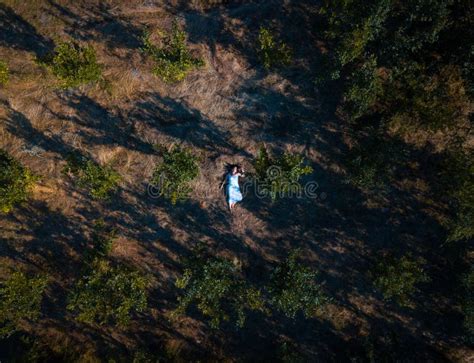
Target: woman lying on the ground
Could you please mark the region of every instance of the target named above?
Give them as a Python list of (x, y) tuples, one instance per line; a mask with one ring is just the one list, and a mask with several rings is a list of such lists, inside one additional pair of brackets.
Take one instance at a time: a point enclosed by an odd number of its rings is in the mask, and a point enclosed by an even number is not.
[(237, 165), (230, 165), (230, 171), (226, 175), (221, 185), (221, 190), (226, 182), (226, 191), (227, 201), (231, 212), (236, 203), (240, 202), (243, 198), (240, 190), (239, 183), (239, 179), (238, 181), (239, 176), (244, 176), (244, 170)]

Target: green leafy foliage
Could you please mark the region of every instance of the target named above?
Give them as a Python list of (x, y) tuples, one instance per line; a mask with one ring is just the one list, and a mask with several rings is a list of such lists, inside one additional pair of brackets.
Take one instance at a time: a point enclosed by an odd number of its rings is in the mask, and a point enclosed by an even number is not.
[(98, 219), (94, 224), (94, 229), (92, 237), (92, 248), (87, 251), (87, 258), (92, 262), (97, 258), (104, 258), (108, 256), (112, 250), (114, 241), (116, 237), (116, 231), (107, 227), (102, 219)]
[(0, 288), (0, 337), (5, 337), (10, 335), (18, 329), (18, 325), (23, 319), (34, 320), (38, 318), (40, 314), (41, 304), (42, 298), (47, 285), (47, 277), (41, 276), (30, 277), (21, 272), (14, 272), (7, 280), (1, 283)]
[(462, 309), (464, 316), (464, 326), (469, 340), (474, 342), (474, 268), (471, 268), (470, 272), (464, 276), (463, 281), (463, 289), (464, 287), (463, 298)]
[(186, 262), (186, 267), (183, 274), (176, 282), (177, 287), (184, 290), (184, 294), (178, 298), (178, 308), (173, 312), (175, 316), (183, 315), (191, 304), (195, 303), (201, 313), (211, 319), (210, 323), (213, 328), (218, 328), (222, 321), (235, 320), (238, 327), (243, 327), (246, 317), (246, 311), (250, 310), (257, 311), (266, 311), (264, 301), (259, 290), (249, 285), (240, 274), (236, 267), (229, 261), (223, 258), (195, 255)]
[(187, 199), (191, 190), (190, 182), (196, 178), (199, 174), (198, 158), (192, 154), (190, 150), (176, 146), (168, 150), (164, 150), (163, 155), (163, 161), (155, 168), (151, 183), (159, 189), (159, 194), (169, 199), (173, 205), (178, 201)]
[(8, 83), (9, 77), (9, 70), (7, 64), (3, 61), (0, 60), (0, 85), (5, 85)]
[(151, 56), (155, 62), (153, 73), (167, 83), (175, 83), (183, 80), (191, 70), (204, 66), (204, 62), (202, 59), (193, 57), (187, 47), (186, 42), (186, 33), (180, 27), (176, 19), (173, 23), (171, 32), (165, 35), (161, 40), (160, 46), (153, 44), (150, 38), (151, 34), (146, 31), (143, 37), (143, 51)]
[(472, 153), (466, 153), (461, 150), (457, 150), (447, 154), (441, 165), (441, 171), (439, 174), (441, 187), (440, 193), (449, 196), (453, 202), (454, 215), (446, 224), (448, 231), (447, 242), (466, 240), (471, 239), (474, 235), (474, 159)]
[(372, 272), (371, 272), (375, 287), (381, 291), (385, 300), (392, 300), (403, 306), (407, 306), (410, 304), (412, 295), (416, 292), (418, 284), (429, 281), (429, 279), (423, 268), (423, 259), (415, 259), (408, 256), (403, 256), (399, 259), (392, 256), (384, 256), (375, 266)]
[(390, 0), (384, 0), (375, 2), (371, 2), (355, 0), (335, 0), (337, 1), (325, 0), (320, 9), (320, 13), (325, 16), (328, 23), (325, 29), (326, 37), (336, 42), (337, 49), (336, 54), (336, 58), (340, 67), (359, 59), (363, 58), (364, 55), (370, 42), (375, 40), (383, 31), (383, 26), (389, 13), (391, 4)]
[(345, 93), (346, 109), (352, 119), (356, 119), (368, 113), (368, 111), (372, 109), (382, 91), (382, 80), (377, 71), (377, 62), (375, 57), (370, 57), (364, 64), (353, 73), (350, 85)]
[(460, 125), (465, 120), (470, 108), (470, 100), (466, 93), (465, 83), (461, 77), (461, 68), (454, 66), (445, 66), (435, 73), (431, 75), (423, 64), (412, 63), (403, 67), (395, 68), (392, 73), (391, 80), (386, 87), (384, 102), (390, 110), (397, 110), (389, 116), (392, 124), (406, 133), (418, 129), (436, 131)]
[(403, 142), (397, 139), (378, 136), (376, 130), (370, 129), (358, 136), (358, 140), (356, 144), (347, 155), (344, 162), (347, 167), (347, 171), (346, 182), (363, 189), (368, 190), (386, 190), (395, 177), (396, 171), (405, 165), (409, 155)]
[(148, 283), (147, 279), (138, 272), (121, 265), (117, 266), (112, 266), (110, 262), (106, 260), (96, 259), (93, 264), (90, 270), (76, 285), (74, 291), (70, 294), (67, 308), (75, 313), (78, 321), (92, 324), (93, 323), (105, 324), (106, 323), (113, 323), (117, 325), (124, 325), (128, 324), (133, 313), (143, 312), (147, 307), (147, 287)]
[(289, 193), (298, 193), (301, 189), (299, 182), (300, 178), (304, 175), (310, 174), (313, 170), (310, 166), (305, 166), (303, 156), (296, 154), (286, 153), (278, 157), (271, 157), (264, 146), (262, 145), (254, 162), (254, 166), (258, 180), (259, 193), (264, 193), (269, 195), (273, 201)]
[(27, 200), (32, 187), (37, 179), (33, 174), (5, 151), (0, 149), (0, 212), (7, 213), (12, 209), (14, 205)]
[(69, 154), (67, 158), (67, 164), (64, 169), (64, 173), (72, 173), (77, 179), (78, 186), (89, 190), (91, 197), (98, 199), (105, 199), (109, 198), (111, 193), (117, 189), (121, 179), (120, 175), (109, 166), (100, 166), (93, 161), (82, 156), (79, 156), (75, 154)]
[(280, 66), (286, 66), (291, 64), (292, 58), (292, 52), (286, 43), (277, 40), (276, 37), (269, 28), (260, 27), (258, 38), (258, 53), (260, 57), (261, 61), (266, 69), (269, 69)]
[(321, 287), (316, 283), (317, 277), (317, 272), (302, 264), (297, 260), (301, 252), (299, 249), (293, 251), (289, 254), (288, 258), (275, 268), (271, 276), (271, 281), (269, 287), (270, 301), (276, 308), (290, 318), (294, 318), (299, 311), (303, 312), (306, 317), (312, 317), (316, 311), (325, 305), (329, 300), (327, 296), (321, 291)]
[(97, 82), (101, 79), (102, 71), (102, 67), (97, 62), (96, 52), (92, 46), (82, 46), (75, 42), (63, 42), (58, 45), (53, 52), (43, 59), (39, 60), (40, 64), (47, 66), (51, 71), (60, 81), (62, 88), (71, 88), (90, 83)]

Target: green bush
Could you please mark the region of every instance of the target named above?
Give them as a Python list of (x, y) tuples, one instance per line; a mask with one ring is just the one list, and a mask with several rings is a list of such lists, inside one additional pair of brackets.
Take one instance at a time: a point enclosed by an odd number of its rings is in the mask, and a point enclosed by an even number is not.
[(97, 63), (97, 59), (95, 49), (91, 46), (82, 46), (75, 42), (62, 42), (55, 48), (54, 52), (43, 59), (39, 60), (40, 64), (46, 65), (60, 81), (62, 88), (71, 88), (101, 80), (102, 70), (101, 65)]
[(121, 179), (120, 175), (108, 166), (100, 166), (93, 161), (81, 156), (74, 154), (70, 154), (67, 158), (67, 164), (63, 171), (66, 173), (71, 173), (77, 177), (77, 184), (81, 187), (88, 189), (92, 197), (98, 199), (107, 199), (113, 191), (117, 189)]
[(400, 258), (396, 258), (392, 256), (385, 256), (377, 263), (371, 273), (375, 287), (381, 291), (385, 300), (392, 300), (403, 306), (408, 306), (411, 300), (411, 296), (416, 292), (418, 284), (429, 281), (429, 279), (422, 266), (424, 262), (422, 259), (414, 259), (409, 256), (404, 256)]
[(382, 81), (380, 77), (377, 73), (377, 62), (375, 57), (370, 57), (365, 63), (352, 74), (351, 81), (349, 86), (345, 93), (345, 107), (351, 118), (356, 119), (368, 113), (368, 112), (375, 104), (379, 96), (382, 92)]
[(21, 272), (14, 272), (7, 280), (1, 283), (0, 288), (0, 337), (7, 337), (17, 330), (19, 322), (24, 319), (33, 320), (37, 319), (40, 315), (41, 303), (47, 284), (47, 277), (43, 276), (29, 277)]
[(104, 258), (108, 256), (112, 250), (113, 246), (116, 236), (116, 231), (113, 229), (107, 228), (103, 220), (100, 219), (95, 222), (92, 237), (92, 249), (87, 252), (87, 259), (92, 261), (98, 258)]
[(329, 300), (321, 290), (320, 285), (316, 284), (317, 272), (297, 261), (300, 253), (298, 249), (291, 252), (286, 260), (276, 267), (272, 273), (269, 288), (270, 301), (276, 308), (290, 318), (294, 318), (299, 311), (302, 311), (306, 317), (312, 317), (317, 310), (327, 304)]
[(470, 100), (466, 92), (466, 83), (462, 78), (462, 73), (460, 67), (454, 66), (445, 66), (434, 72), (422, 64), (411, 62), (394, 68), (391, 75), (391, 81), (386, 85), (384, 101), (389, 112), (397, 111), (390, 115), (390, 124), (407, 133), (420, 129), (422, 130), (437, 131), (451, 129), (468, 122), (467, 118), (471, 105)]
[(167, 83), (172, 83), (182, 81), (191, 70), (197, 68), (201, 67), (205, 64), (202, 59), (193, 57), (187, 48), (186, 43), (186, 33), (180, 27), (176, 19), (173, 23), (171, 32), (165, 35), (162, 40), (160, 46), (155, 45), (151, 41), (149, 32), (145, 32), (143, 39), (143, 51), (151, 56), (155, 63), (153, 73)]
[(464, 294), (462, 304), (462, 308), (464, 316), (464, 326), (470, 341), (474, 341), (474, 268), (471, 268), (471, 271), (463, 277), (463, 282)]
[(222, 321), (227, 321), (235, 318), (237, 327), (241, 327), (245, 324), (246, 310), (266, 311), (260, 291), (248, 285), (246, 281), (240, 275), (236, 267), (229, 261), (225, 259), (217, 257), (206, 257), (197, 255), (187, 261), (185, 270), (182, 277), (178, 278), (176, 282), (177, 287), (184, 290), (184, 295), (178, 298), (179, 303), (177, 308), (174, 312), (174, 316), (178, 316), (183, 315), (191, 304), (195, 303), (200, 312), (211, 319), (210, 323), (213, 328), (217, 328)]
[(37, 178), (28, 169), (24, 167), (16, 160), (5, 151), (0, 149), (0, 212), (6, 213), (10, 211), (15, 204), (26, 201), (30, 193), (32, 187)]
[(356, 144), (344, 158), (344, 163), (347, 168), (346, 182), (362, 189), (371, 190), (377, 189), (386, 190), (391, 182), (395, 177), (396, 171), (405, 166), (409, 153), (403, 142), (397, 139), (393, 139), (377, 135), (377, 130), (371, 129), (363, 135), (359, 135)]
[(447, 242), (468, 240), (474, 236), (474, 160), (472, 152), (465, 152), (461, 150), (454, 150), (447, 153), (440, 165), (440, 169), (438, 173), (439, 179), (439, 189), (438, 193), (443, 197), (448, 196), (452, 199), (453, 213), (446, 223), (448, 231)]
[(181, 148), (180, 146), (176, 146), (169, 150), (164, 150), (163, 155), (163, 162), (161, 163), (155, 168), (152, 179), (151, 184), (160, 189), (158, 194), (171, 200), (173, 206), (178, 200), (183, 200), (187, 198), (191, 190), (189, 183), (197, 177), (199, 172), (198, 158), (191, 153), (189, 149)]
[(287, 193), (299, 193), (301, 190), (301, 186), (299, 183), (301, 176), (312, 173), (313, 169), (309, 166), (303, 166), (304, 160), (302, 155), (286, 153), (273, 159), (268, 153), (264, 145), (262, 145), (254, 162), (254, 166), (258, 180), (258, 194), (262, 193), (270, 196), (273, 201)]
[(127, 268), (123, 266), (111, 266), (110, 262), (105, 260), (96, 259), (91, 269), (76, 285), (74, 291), (70, 294), (67, 309), (73, 311), (77, 316), (77, 320), (86, 323), (96, 323), (103, 324), (111, 322), (117, 325), (125, 325), (129, 323), (132, 314), (136, 312), (143, 312), (147, 307), (147, 279), (138, 272)]
[(270, 29), (263, 27), (261, 27), (259, 31), (258, 40), (258, 53), (262, 63), (266, 69), (273, 68), (279, 66), (286, 66), (291, 64), (292, 58), (292, 52), (286, 43), (276, 40)]
[(8, 83), (9, 77), (9, 70), (7, 65), (4, 61), (0, 61), (0, 85), (5, 85)]

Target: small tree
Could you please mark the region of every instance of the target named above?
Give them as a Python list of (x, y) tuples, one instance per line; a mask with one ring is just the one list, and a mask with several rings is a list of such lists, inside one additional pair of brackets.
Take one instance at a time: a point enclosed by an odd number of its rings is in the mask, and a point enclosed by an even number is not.
[(236, 325), (241, 328), (244, 324), (247, 310), (266, 311), (260, 291), (248, 285), (236, 268), (231, 262), (225, 259), (217, 257), (210, 257), (196, 256), (186, 262), (186, 268), (182, 277), (178, 278), (176, 282), (177, 287), (184, 290), (184, 294), (178, 300), (178, 306), (174, 313), (175, 316), (183, 315), (191, 304), (195, 303), (200, 312), (211, 319), (210, 323), (213, 328), (217, 328), (222, 321), (228, 321), (232, 318), (236, 320)]
[(262, 145), (254, 162), (254, 166), (258, 182), (257, 186), (259, 194), (262, 193), (270, 196), (273, 201), (287, 193), (297, 193), (301, 191), (301, 186), (299, 183), (301, 176), (309, 174), (314, 170), (309, 166), (304, 166), (304, 159), (302, 155), (286, 153), (273, 159), (268, 153), (264, 145)]
[(4, 61), (0, 61), (0, 85), (5, 85), (8, 83), (9, 77), (9, 70), (7, 65)]
[(163, 196), (171, 200), (173, 206), (179, 200), (183, 200), (187, 198), (191, 190), (189, 183), (197, 177), (199, 172), (198, 158), (191, 153), (190, 150), (176, 146), (169, 150), (165, 150), (163, 154), (163, 162), (156, 166), (152, 179), (151, 184), (159, 189), (159, 195)]
[(180, 27), (176, 19), (173, 23), (171, 32), (165, 35), (162, 39), (160, 46), (155, 45), (151, 41), (149, 32), (145, 32), (143, 38), (143, 51), (151, 56), (155, 62), (155, 66), (153, 69), (153, 73), (167, 83), (172, 83), (182, 81), (191, 70), (197, 68), (201, 67), (205, 64), (202, 59), (193, 57), (186, 46), (186, 33)]
[(98, 82), (101, 78), (102, 73), (102, 69), (101, 65), (97, 63), (97, 59), (95, 49), (91, 46), (82, 46), (75, 42), (63, 42), (58, 45), (53, 52), (43, 59), (39, 60), (40, 64), (46, 65), (60, 81), (62, 88), (70, 88), (94, 82)]
[(21, 272), (14, 272), (7, 280), (0, 284), (0, 337), (7, 337), (17, 330), (19, 322), (24, 319), (33, 320), (37, 319), (40, 315), (41, 303), (47, 284), (47, 277), (43, 276), (29, 277), (25, 274)]
[(311, 317), (315, 312), (329, 301), (328, 297), (321, 291), (321, 287), (316, 283), (317, 277), (317, 272), (308, 267), (301, 264), (298, 260), (301, 251), (297, 249), (291, 252), (286, 260), (276, 267), (272, 273), (269, 287), (270, 301), (276, 308), (290, 318), (294, 318), (299, 311), (302, 311), (306, 317)]
[(132, 314), (136, 312), (143, 312), (147, 306), (147, 279), (138, 272), (129, 269), (123, 266), (112, 266), (109, 261), (96, 259), (93, 264), (91, 269), (79, 282), (69, 297), (68, 310), (75, 312), (78, 321), (92, 324), (96, 322), (100, 324), (111, 322), (118, 325), (125, 325), (129, 323)]
[(30, 193), (32, 187), (37, 179), (28, 169), (24, 167), (16, 160), (5, 151), (0, 149), (0, 212), (6, 213), (10, 211), (15, 204), (26, 201)]
[(421, 259), (414, 259), (409, 256), (404, 256), (400, 258), (396, 258), (392, 256), (381, 258), (381, 260), (376, 265), (371, 274), (374, 281), (375, 287), (381, 291), (385, 300), (392, 300), (403, 306), (408, 306), (411, 300), (411, 296), (416, 292), (418, 283), (430, 281), (422, 266), (424, 261)]
[(351, 118), (356, 119), (364, 115), (373, 107), (376, 102), (378, 97), (382, 92), (382, 81), (377, 72), (377, 62), (375, 57), (370, 57), (364, 64), (353, 73), (351, 82), (345, 94), (345, 99), (346, 103), (345, 107)]
[(105, 199), (109, 198), (111, 193), (118, 188), (119, 183), (121, 179), (120, 175), (109, 166), (100, 166), (93, 161), (82, 156), (79, 156), (75, 154), (70, 154), (67, 158), (67, 164), (64, 169), (64, 173), (72, 173), (77, 179), (77, 184), (81, 187), (88, 189), (92, 197), (98, 199)]
[(276, 40), (274, 35), (269, 28), (261, 27), (259, 31), (258, 40), (258, 53), (264, 67), (268, 69), (279, 66), (286, 66), (291, 64), (292, 56), (292, 52), (286, 43)]

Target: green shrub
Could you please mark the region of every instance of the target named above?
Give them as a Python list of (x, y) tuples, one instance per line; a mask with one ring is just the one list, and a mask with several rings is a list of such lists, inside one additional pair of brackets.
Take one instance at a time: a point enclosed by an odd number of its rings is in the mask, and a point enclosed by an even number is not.
[(375, 287), (381, 291), (385, 300), (392, 300), (403, 306), (408, 306), (412, 295), (417, 291), (416, 286), (420, 283), (430, 281), (422, 266), (424, 262), (422, 259), (414, 259), (409, 256), (404, 256), (400, 258), (396, 258), (392, 256), (385, 256), (379, 261), (371, 272)]
[(82, 46), (75, 42), (63, 42), (56, 47), (53, 53), (38, 62), (48, 67), (52, 72), (60, 81), (62, 88), (70, 88), (94, 82), (98, 82), (101, 78), (102, 68), (97, 62), (96, 52), (92, 46)]
[(405, 166), (408, 155), (408, 151), (403, 142), (397, 139), (391, 139), (377, 135), (377, 130), (370, 129), (365, 135), (359, 137), (356, 144), (345, 157), (344, 163), (347, 167), (347, 171), (346, 182), (360, 188), (368, 190), (378, 189), (385, 190), (388, 188), (389, 184), (394, 178), (397, 170)]
[(375, 104), (379, 96), (382, 92), (382, 81), (380, 77), (377, 73), (377, 62), (375, 57), (370, 57), (365, 63), (352, 74), (350, 85), (345, 93), (345, 107), (351, 118), (356, 119), (366, 114)]
[(463, 279), (463, 285), (464, 291), (462, 305), (462, 309), (464, 316), (464, 326), (470, 341), (474, 341), (474, 268), (471, 268), (471, 270)]
[(443, 196), (447, 195), (451, 198), (454, 211), (453, 216), (447, 221), (446, 226), (448, 230), (447, 242), (468, 240), (474, 236), (474, 160), (472, 152), (465, 152), (457, 150), (447, 153), (447, 154), (441, 165), (441, 169), (439, 173), (439, 183), (440, 181), (439, 193)]
[(304, 160), (302, 155), (286, 153), (276, 158), (270, 157), (264, 145), (262, 145), (254, 162), (254, 166), (258, 180), (257, 188), (259, 194), (262, 193), (270, 196), (273, 201), (287, 193), (299, 193), (301, 190), (301, 186), (299, 183), (301, 176), (312, 173), (313, 169), (309, 166), (303, 166)]
[(163, 162), (161, 163), (155, 168), (151, 183), (153, 185), (159, 189), (159, 195), (169, 199), (174, 206), (178, 200), (183, 200), (187, 198), (191, 190), (189, 183), (197, 177), (199, 172), (198, 158), (191, 153), (190, 150), (176, 146), (169, 150), (164, 150), (163, 155)]
[(43, 276), (29, 277), (21, 272), (14, 272), (9, 278), (0, 285), (0, 337), (5, 337), (10, 335), (18, 329), (19, 322), (24, 319), (33, 320), (37, 319), (40, 315), (41, 303), (47, 284), (47, 277)]
[(92, 261), (96, 258), (104, 258), (108, 256), (112, 250), (114, 241), (116, 237), (116, 231), (113, 229), (107, 228), (103, 220), (100, 219), (95, 222), (94, 227), (92, 238), (92, 248), (87, 254), (88, 259)]
[(241, 327), (245, 324), (246, 310), (266, 311), (260, 291), (248, 285), (246, 281), (240, 275), (236, 267), (229, 261), (223, 258), (213, 257), (195, 256), (187, 261), (185, 270), (182, 277), (178, 278), (176, 282), (177, 287), (184, 290), (184, 295), (178, 298), (179, 303), (177, 308), (174, 312), (174, 316), (178, 316), (183, 315), (191, 304), (195, 303), (200, 312), (211, 319), (210, 323), (213, 328), (217, 328), (222, 321), (227, 321), (235, 318), (237, 327)]
[(30, 193), (32, 186), (37, 179), (28, 169), (24, 167), (16, 160), (5, 151), (0, 149), (0, 212), (6, 213), (10, 211), (15, 204), (26, 201)]
[(81, 187), (88, 189), (92, 197), (98, 199), (107, 199), (113, 191), (117, 189), (121, 179), (120, 175), (108, 166), (100, 166), (93, 161), (81, 156), (74, 154), (70, 154), (67, 158), (67, 164), (63, 171), (66, 173), (71, 173), (77, 177), (77, 184)]
[(261, 61), (266, 69), (268, 69), (279, 66), (286, 66), (291, 64), (292, 58), (292, 54), (291, 50), (286, 43), (276, 40), (270, 29), (263, 27), (261, 27), (259, 31), (258, 42), (258, 53), (260, 57)]
[(389, 111), (396, 110), (391, 117), (390, 124), (407, 133), (420, 129), (423, 130), (436, 131), (456, 128), (469, 121), (467, 119), (471, 105), (470, 100), (466, 92), (466, 83), (462, 78), (462, 73), (460, 67), (454, 66), (445, 66), (435, 72), (429, 71), (425, 65), (413, 62), (406, 64), (402, 64), (393, 70), (390, 82), (386, 85), (385, 96), (386, 107)]
[(123, 266), (111, 266), (110, 262), (105, 260), (96, 259), (91, 269), (76, 285), (74, 291), (70, 294), (67, 309), (73, 311), (77, 316), (77, 320), (86, 323), (95, 323), (104, 324), (110, 322), (117, 325), (125, 325), (129, 323), (132, 314), (136, 312), (143, 312), (147, 307), (147, 279), (138, 272), (127, 268)]
[(9, 71), (8, 67), (6, 63), (2, 61), (0, 61), (0, 85), (5, 85), (8, 83), (9, 77)]
[(270, 299), (272, 304), (280, 311), (290, 318), (294, 318), (299, 311), (302, 311), (306, 317), (312, 317), (317, 310), (325, 305), (329, 300), (322, 292), (320, 286), (316, 282), (317, 276), (317, 272), (297, 261), (300, 253), (298, 249), (291, 252), (286, 260), (276, 267), (272, 273), (269, 288)]
[(162, 40), (160, 46), (155, 45), (151, 41), (149, 32), (145, 32), (143, 39), (143, 51), (151, 56), (155, 62), (153, 73), (167, 83), (172, 83), (182, 81), (191, 70), (197, 68), (201, 67), (205, 64), (202, 59), (193, 57), (187, 48), (186, 43), (186, 33), (180, 27), (176, 19), (173, 23), (171, 32), (165, 35)]

